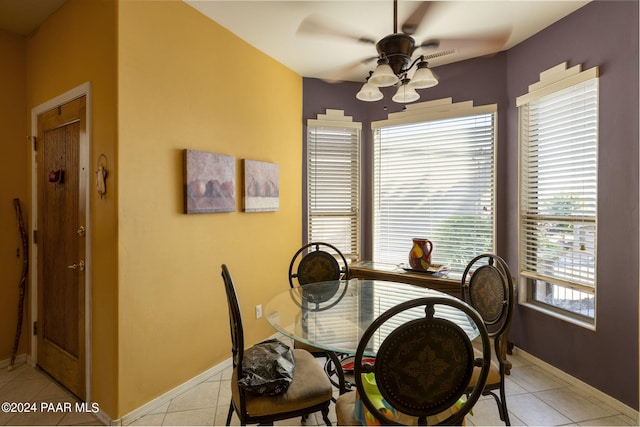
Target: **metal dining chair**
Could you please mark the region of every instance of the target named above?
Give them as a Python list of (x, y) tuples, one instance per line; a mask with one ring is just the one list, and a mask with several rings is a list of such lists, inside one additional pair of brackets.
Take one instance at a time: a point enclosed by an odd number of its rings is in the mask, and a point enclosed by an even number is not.
[[(489, 372), (491, 353), (490, 341), (483, 320), (475, 310), (460, 300), (448, 297), (424, 297), (402, 303), (388, 310), (376, 319), (366, 330), (360, 341), (355, 355), (354, 374), (358, 395), (363, 405), (379, 425), (424, 425), (429, 424), (460, 425), (481, 395)], [(438, 315), (438, 306), (455, 308), (465, 314), (478, 332), (482, 346), (479, 354), (475, 353), (470, 336), (457, 324)], [(356, 392), (350, 392), (337, 397), (336, 408), (338, 425), (359, 425), (361, 420), (353, 413), (357, 408)], [(379, 346), (373, 364), (366, 357), (373, 347), (372, 340), (380, 339), (380, 331), (390, 331)], [(406, 321), (398, 325), (402, 321), (404, 311), (424, 308), (424, 317)], [(468, 392), (473, 377), (477, 379)], [(377, 393), (372, 387), (372, 383), (377, 387)], [(460, 399), (469, 392), (467, 399)]]
[(312, 242), (303, 246), (294, 254), (289, 267), (289, 282), (291, 287), (295, 286), (294, 279), (301, 286), (310, 283), (327, 281), (332, 280), (347, 279), (349, 276), (349, 267), (346, 258), (338, 248), (328, 243), (320, 242)]
[(286, 391), (276, 395), (261, 395), (249, 393), (239, 386), (238, 382), (243, 376), (243, 363), (245, 347), (242, 318), (235, 287), (227, 266), (223, 264), (221, 273), (224, 283), (228, 303), (232, 348), (232, 358), (233, 370), (231, 382), (231, 399), (226, 424), (229, 426), (234, 410), (238, 416), (242, 425), (251, 424), (268, 424), (276, 421), (300, 416), (305, 417), (312, 413), (320, 411), (326, 424), (331, 425), (328, 415), (332, 396), (332, 386), (321, 367), (309, 352), (299, 349), (293, 349), (293, 353), (295, 365), (293, 378)]
[[(323, 242), (311, 242), (301, 247), (294, 255), (290, 263), (288, 276), (291, 288), (297, 285), (302, 286), (313, 283), (344, 279), (349, 279), (349, 266), (346, 258), (336, 246)], [(317, 357), (326, 359), (325, 372), (334, 386), (338, 387), (341, 394), (351, 388), (351, 384), (347, 382), (340, 366), (342, 359), (347, 355), (330, 352), (295, 340), (294, 347), (305, 349)]]
[(508, 334), (513, 316), (514, 304), (514, 287), (511, 273), (507, 264), (501, 257), (493, 254), (482, 254), (469, 261), (461, 280), (461, 291), (463, 300), (476, 309), (481, 316), (488, 330), (489, 336), (493, 341), (494, 351), (492, 357), (492, 363), (487, 382), (484, 389), (483, 395), (492, 395), (498, 407), (500, 418), (506, 425), (510, 425), (506, 399), (505, 384), (505, 375), (509, 373), (512, 364), (507, 360)]

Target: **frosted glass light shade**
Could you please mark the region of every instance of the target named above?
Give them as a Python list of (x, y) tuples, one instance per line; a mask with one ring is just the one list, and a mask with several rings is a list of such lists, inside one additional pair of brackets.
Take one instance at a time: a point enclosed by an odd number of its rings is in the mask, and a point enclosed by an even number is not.
[(368, 82), (362, 86), (361, 90), (357, 93), (356, 98), (362, 101), (372, 102), (377, 101), (383, 98), (383, 94), (381, 92), (378, 87)]
[(388, 63), (379, 63), (375, 70), (369, 79), (368, 83), (378, 87), (385, 87), (393, 85), (399, 81), (398, 77), (394, 73)]
[(409, 85), (415, 89), (422, 89), (432, 87), (438, 84), (438, 81), (431, 70), (425, 66), (421, 67), (419, 66), (409, 84)]
[(404, 80), (402, 85), (398, 89), (396, 93), (392, 98), (393, 101), (399, 103), (407, 103), (415, 101), (420, 98), (419, 94), (415, 90), (415, 89), (408, 84), (408, 81)]

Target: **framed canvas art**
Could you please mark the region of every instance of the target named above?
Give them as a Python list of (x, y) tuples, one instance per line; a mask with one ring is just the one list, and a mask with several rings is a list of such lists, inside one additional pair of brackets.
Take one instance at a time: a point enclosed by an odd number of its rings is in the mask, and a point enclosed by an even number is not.
[(244, 194), (243, 203), (245, 212), (254, 212), (277, 211), (279, 207), (279, 169), (278, 164), (244, 159)]
[(184, 210), (185, 214), (220, 212), (232, 212), (236, 210), (235, 187), (235, 157), (226, 155), (186, 149), (184, 153)]

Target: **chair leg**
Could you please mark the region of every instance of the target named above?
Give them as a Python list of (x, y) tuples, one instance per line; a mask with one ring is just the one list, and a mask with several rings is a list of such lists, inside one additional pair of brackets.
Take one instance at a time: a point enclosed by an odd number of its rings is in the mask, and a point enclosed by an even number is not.
[(492, 391), (488, 393), (493, 397), (497, 405), (499, 413), (500, 419), (505, 422), (505, 426), (511, 426), (507, 408), (504, 390), (504, 385), (502, 385), (500, 391), (500, 397)]
[(327, 426), (331, 426), (332, 424), (330, 420), (329, 419), (329, 405), (326, 406), (321, 409), (322, 416), (324, 421)]
[(500, 387), (500, 412), (502, 413), (503, 417), (503, 422), (504, 420), (506, 426), (511, 426), (510, 422), (509, 415), (506, 402), (506, 398), (505, 385), (504, 380), (503, 380)]
[[(345, 380), (345, 376), (340, 358), (334, 352), (328, 351), (327, 354), (327, 359), (325, 363), (324, 369), (331, 382), (334, 386), (338, 387), (340, 396), (351, 389), (351, 385)], [(333, 380), (334, 373), (338, 381), (338, 382)], [(332, 400), (336, 400), (332, 398)]]
[(233, 403), (231, 400), (229, 407), (229, 409), (226, 422), (226, 426), (229, 426), (230, 424), (233, 412)]

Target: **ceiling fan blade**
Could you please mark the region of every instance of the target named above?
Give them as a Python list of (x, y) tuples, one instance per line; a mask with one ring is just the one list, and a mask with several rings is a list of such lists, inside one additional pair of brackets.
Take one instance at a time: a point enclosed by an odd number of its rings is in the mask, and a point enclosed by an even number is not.
[(347, 81), (351, 75), (355, 74), (362, 67), (367, 66), (373, 61), (378, 59), (377, 55), (376, 57), (371, 57), (360, 60), (340, 69), (325, 74), (322, 80), (329, 83), (337, 83)]
[(310, 15), (303, 20), (298, 27), (297, 34), (316, 36), (319, 35), (336, 37), (367, 44), (376, 44), (375, 40), (367, 37), (355, 35), (344, 30), (344, 28), (328, 25), (327, 20), (318, 15)]
[(493, 34), (476, 37), (452, 38), (431, 39), (423, 42), (418, 48), (424, 52), (423, 55), (428, 56), (433, 52), (434, 56), (438, 52), (446, 52), (452, 50), (459, 53), (466, 52), (476, 52), (480, 54), (486, 54), (495, 53), (499, 51), (504, 47), (510, 36), (512, 30), (504, 30)]
[(412, 35), (416, 32), (418, 28), (433, 5), (433, 2), (429, 1), (423, 1), (413, 12), (405, 21), (402, 25), (401, 29), (403, 33), (408, 35)]

